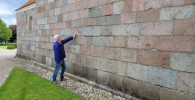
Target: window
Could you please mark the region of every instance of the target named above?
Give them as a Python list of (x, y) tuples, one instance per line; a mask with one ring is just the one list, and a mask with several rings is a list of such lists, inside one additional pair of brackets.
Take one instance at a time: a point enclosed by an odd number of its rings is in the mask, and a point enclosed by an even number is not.
[(30, 16), (29, 21), (29, 30), (30, 32), (33, 28), (33, 25), (32, 16)]

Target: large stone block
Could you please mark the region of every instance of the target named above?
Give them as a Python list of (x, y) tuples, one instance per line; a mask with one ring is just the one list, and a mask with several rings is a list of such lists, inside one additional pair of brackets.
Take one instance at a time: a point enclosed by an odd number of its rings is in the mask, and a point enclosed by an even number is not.
[(119, 0), (108, 0), (108, 3), (111, 3), (121, 1)]
[(89, 67), (88, 70), (88, 75), (89, 79), (95, 82), (97, 82), (97, 70), (93, 68)]
[[(136, 22), (149, 22), (158, 21), (160, 16), (160, 12), (159, 9), (153, 9), (155, 10), (151, 10), (138, 12), (136, 18)], [(162, 14), (162, 11), (161, 12)]]
[(146, 0), (133, 0), (132, 3), (132, 11), (139, 11), (144, 10), (144, 1)]
[[(63, 14), (59, 14), (58, 17), (58, 22), (63, 22), (64, 24), (63, 19)], [(64, 26), (64, 28), (65, 28), (65, 27)]]
[(179, 72), (168, 69), (166, 69), (159, 67), (153, 67), (149, 66), (148, 73), (148, 82), (153, 84), (162, 86), (167, 87), (173, 89), (177, 89), (177, 77), (178, 73)]
[(121, 50), (118, 48), (110, 48), (106, 47), (105, 50), (105, 58), (111, 59), (120, 60), (120, 58)]
[(93, 37), (93, 45), (98, 46), (113, 46), (113, 37)]
[(127, 38), (124, 36), (117, 36), (115, 37), (114, 38), (114, 47), (126, 47), (127, 42)]
[(195, 74), (186, 73), (182, 72), (179, 72), (178, 74), (178, 78), (177, 89), (180, 91), (184, 91), (185, 93), (189, 93), (188, 92), (192, 94), (195, 94), (195, 84), (194, 86), (195, 82)]
[(72, 73), (72, 63), (68, 62), (65, 62), (66, 66), (66, 72), (71, 73)]
[(103, 16), (108, 15), (112, 15), (113, 13), (113, 4), (109, 4), (101, 6), (101, 15)]
[(44, 29), (49, 29), (49, 24), (46, 24)]
[(54, 0), (48, 0), (48, 3), (54, 2)]
[(89, 9), (81, 9), (83, 10), (79, 10), (78, 14), (80, 19), (84, 18), (88, 18), (89, 14)]
[(99, 7), (93, 7), (95, 8), (90, 8), (89, 11), (89, 18), (97, 17), (101, 16), (101, 8)]
[(111, 15), (113, 16), (108, 16), (98, 17), (97, 19), (97, 23), (95, 24), (100, 25), (116, 25), (120, 24), (120, 19), (122, 18), (118, 15)]
[(42, 18), (42, 24), (47, 24), (47, 16), (46, 18)]
[(171, 35), (173, 30), (173, 22), (171, 21), (162, 21), (160, 22), (154, 22), (142, 23), (141, 26), (141, 35)]
[(138, 89), (138, 96), (141, 98), (148, 100), (159, 100), (160, 96), (159, 98), (160, 87), (152, 84), (150, 84), (146, 82), (138, 81), (138, 87), (137, 85)]
[(72, 64), (72, 74), (77, 75), (81, 77), (82, 77), (82, 66), (76, 64)]
[(136, 62), (137, 56), (137, 51), (135, 50), (125, 49), (121, 48), (121, 61), (135, 62)]
[(69, 35), (73, 35), (75, 31), (74, 30), (74, 29), (69, 28), (67, 29), (61, 29), (60, 31), (60, 35), (64, 35), (68, 36)]
[(92, 56), (103, 57), (104, 59), (105, 53), (105, 48), (103, 47), (91, 46), (91, 54)]
[(166, 68), (169, 68), (170, 54), (165, 52), (150, 51), (139, 50), (138, 53), (138, 62), (145, 65), (154, 66)]
[(128, 63), (124, 62), (112, 60), (107, 59), (103, 58), (99, 58), (95, 57), (93, 60), (93, 67), (100, 70), (109, 72), (120, 75), (125, 76), (126, 76), (127, 64)]
[(41, 63), (46, 65), (46, 56), (42, 56), (41, 59), (42, 57), (42, 62)]
[(79, 55), (80, 51), (80, 45), (70, 45), (70, 47), (68, 51), (68, 52), (73, 53), (78, 53)]
[(193, 18), (195, 9), (195, 5), (189, 5), (187, 6), (182, 6), (178, 7), (166, 8), (161, 9), (160, 18), (160, 20), (169, 20), (182, 19), (186, 19)]
[(52, 23), (57, 23), (58, 21), (58, 16), (52, 16)]
[(160, 100), (194, 100), (191, 98), (195, 98), (195, 96), (193, 95), (186, 94), (173, 90), (166, 88), (161, 87), (160, 92)]
[(195, 0), (185, 0), (185, 4), (194, 4), (195, 2)]
[(86, 26), (92, 26), (96, 25), (96, 18), (87, 18), (86, 21)]
[[(163, 6), (163, 2), (164, 0), (145, 0), (145, 10), (157, 8), (161, 8)], [(167, 1), (168, 1), (170, 0), (165, 0)]]
[[(55, 8), (55, 15), (56, 15), (60, 14), (61, 10), (60, 12), (60, 8)], [(58, 0), (58, 1), (59, 1), (60, 0)]]
[(124, 13), (124, 1), (119, 1), (121, 2), (115, 2), (113, 5), (113, 14), (119, 14)]
[(121, 14), (121, 23), (124, 24), (131, 23), (135, 23), (136, 13), (123, 13), (125, 14)]
[(111, 37), (112, 33), (113, 26), (102, 26), (101, 29), (101, 35), (110, 35)]
[(121, 91), (128, 94), (135, 96), (137, 96), (138, 89), (137, 84), (138, 83), (137, 80), (131, 79), (132, 78), (122, 77), (121, 82)]
[(113, 33), (112, 31), (113, 35), (139, 35), (140, 31), (140, 24), (138, 23), (139, 24), (135, 24), (123, 25), (114, 25), (113, 28)]
[(184, 5), (185, 0), (163, 0), (163, 7), (167, 7), (178, 6)]
[(138, 36), (140, 37), (135, 36), (131, 36), (127, 38), (127, 46), (128, 48), (139, 49), (151, 49), (155, 47), (155, 38), (151, 36)]
[(50, 10), (53, 9), (57, 8), (56, 7), (56, 5), (55, 1), (54, 1), (50, 3), (49, 6)]
[(195, 29), (194, 31), (195, 27), (195, 20), (177, 20), (174, 24), (175, 27), (174, 28), (173, 34), (176, 35), (195, 35)]
[(181, 71), (191, 72), (195, 73), (195, 66), (194, 68), (195, 64), (194, 62), (195, 60), (195, 54), (187, 53), (172, 53), (171, 58), (171, 64), (170, 64), (172, 69), (178, 70)]
[(81, 46), (80, 49), (80, 54), (89, 55), (90, 55), (91, 49), (91, 47), (89, 46)]
[(139, 64), (128, 63), (127, 68), (127, 76), (131, 78), (138, 79), (136, 80), (141, 80), (147, 82), (148, 78), (148, 67), (143, 65)]
[(124, 13), (128, 13), (132, 12), (132, 0), (125, 0), (124, 5)]
[(101, 27), (99, 26), (95, 26), (93, 27), (86, 27), (82, 28), (82, 35), (89, 36), (100, 36), (101, 31)]
[(107, 86), (109, 81), (109, 73), (108, 72), (100, 71), (102, 70), (97, 70), (97, 82), (100, 84)]
[(82, 66), (82, 77), (85, 78), (89, 79), (89, 69), (88, 71), (89, 67)]
[(121, 90), (121, 79), (122, 77), (116, 74), (109, 74), (109, 81), (108, 86), (114, 89), (122, 91)]
[(194, 46), (195, 38), (191, 36), (187, 37), (178, 36), (170, 37), (166, 37), (160, 36), (162, 37), (157, 37), (156, 40), (156, 48), (157, 50), (168, 51), (183, 52), (194, 52)]
[(52, 65), (52, 58), (46, 57), (46, 65), (51, 67)]
[(70, 28), (71, 26), (71, 21), (67, 21), (66, 23), (65, 21), (66, 28)]

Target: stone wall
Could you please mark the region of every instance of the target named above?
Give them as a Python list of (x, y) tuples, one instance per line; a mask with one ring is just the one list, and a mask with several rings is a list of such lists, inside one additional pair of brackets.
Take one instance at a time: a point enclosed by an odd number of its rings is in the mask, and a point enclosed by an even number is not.
[[(53, 52), (53, 36), (57, 34), (64, 38), (74, 34), (75, 30), (79, 31), (77, 38), (65, 45), (66, 54), (67, 56), (65, 60), (67, 67), (66, 72), (85, 78), (117, 90), (126, 93), (146, 99), (157, 100), (185, 100), (183, 99), (192, 100), (195, 96), (195, 56), (194, 51), (195, 47), (195, 4), (194, 6), (195, 0), (37, 0), (36, 3), (37, 8), (17, 14), (18, 34), (18, 54), (21, 54), (32, 57), (36, 57), (36, 61), (51, 67), (55, 67), (55, 64)], [(32, 32), (28, 32), (28, 22), (23, 21), (26, 13), (28, 16), (32, 15), (35, 28)]]

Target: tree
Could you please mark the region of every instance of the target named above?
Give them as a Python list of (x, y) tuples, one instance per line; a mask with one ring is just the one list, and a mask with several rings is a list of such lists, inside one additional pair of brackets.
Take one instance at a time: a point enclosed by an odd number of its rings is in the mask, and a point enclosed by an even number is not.
[(12, 32), (6, 25), (2, 20), (0, 17), (0, 43), (5, 42), (3, 41), (8, 41), (12, 35)]
[(17, 36), (16, 32), (17, 30), (16, 25), (10, 25), (9, 28), (10, 29), (12, 30), (12, 38), (11, 36), (10, 41), (11, 43), (16, 41), (16, 36)]

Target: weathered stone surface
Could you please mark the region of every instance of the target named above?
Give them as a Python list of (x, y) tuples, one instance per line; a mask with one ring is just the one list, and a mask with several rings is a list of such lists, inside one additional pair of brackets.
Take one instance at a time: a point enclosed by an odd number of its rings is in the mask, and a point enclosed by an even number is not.
[(179, 20), (175, 22), (174, 27), (175, 25), (173, 33), (175, 35), (195, 35), (195, 29), (194, 31), (195, 27), (195, 20)]
[[(163, 5), (163, 1), (165, 0), (145, 0), (145, 10), (156, 8), (161, 8)], [(166, 0), (166, 1), (167, 1), (168, 0)]]
[(149, 66), (148, 73), (148, 82), (154, 84), (166, 87), (173, 89), (177, 89), (177, 77), (178, 73), (179, 72), (168, 69), (166, 69), (159, 67), (153, 67)]
[(56, 7), (55, 0), (53, 3), (52, 1), (49, 5), (50, 10), (53, 9), (57, 8)]
[(132, 12), (132, 0), (125, 0), (124, 5), (124, 13), (128, 13)]
[(91, 47), (89, 46), (81, 46), (80, 49), (80, 54), (89, 55), (90, 55), (91, 49)]
[(187, 6), (182, 6), (178, 7), (166, 8), (161, 9), (160, 18), (160, 20), (169, 20), (182, 19), (186, 19), (193, 18), (195, 9), (195, 5), (189, 5)]
[(52, 23), (57, 23), (58, 21), (58, 16), (52, 16)]
[(93, 7), (95, 8), (90, 8), (89, 11), (89, 18), (97, 17), (101, 16), (101, 8), (99, 7)]
[(156, 40), (156, 48), (157, 50), (168, 51), (183, 52), (194, 52), (194, 46), (195, 38), (191, 36), (187, 37), (178, 36), (170, 37), (164, 37), (160, 36), (162, 37), (157, 37)]
[(120, 14), (124, 12), (124, 1), (119, 1), (121, 2), (115, 2), (113, 5), (113, 14)]
[(121, 14), (121, 23), (124, 24), (131, 23), (135, 23), (136, 13), (123, 13), (125, 14)]
[(97, 70), (97, 82), (100, 84), (107, 86), (109, 81), (109, 73), (108, 72), (100, 71), (102, 70)]
[(48, 0), (48, 3), (54, 2), (54, 0)]
[(185, 93), (189, 93), (188, 92), (192, 94), (195, 94), (195, 84), (194, 86), (195, 82), (195, 74), (186, 73), (182, 72), (179, 72), (178, 74), (178, 78), (177, 89), (180, 91), (184, 91)]
[(142, 23), (141, 26), (141, 35), (171, 35), (173, 30), (173, 22), (171, 21), (162, 21), (160, 22), (154, 22)]
[(66, 28), (70, 28), (71, 26), (71, 21), (67, 21), (66, 23), (65, 21)]
[(109, 81), (108, 86), (112, 88), (117, 90), (121, 90), (121, 76), (114, 74), (109, 74)]
[(139, 49), (150, 49), (154, 48), (155, 44), (155, 38), (151, 36), (138, 36), (140, 37), (135, 36), (131, 36), (127, 38), (127, 46), (128, 48)]
[(125, 49), (121, 48), (121, 61), (135, 62), (136, 62), (137, 56), (136, 57), (137, 53), (136, 50)]
[(74, 29), (69, 28), (67, 29), (61, 29), (60, 31), (60, 35), (73, 35), (74, 33)]
[(55, 29), (55, 24), (49, 24), (49, 29)]
[(137, 95), (138, 90), (136, 89), (138, 89), (137, 84), (137, 80), (131, 79), (132, 78), (122, 77), (121, 82), (121, 91), (128, 94), (133, 95)]
[(168, 7), (177, 6), (184, 5), (185, 0), (163, 0), (163, 7)]
[(63, 22), (64, 24), (63, 19), (63, 14), (59, 14), (58, 17), (58, 22)]
[(139, 64), (128, 63), (127, 68), (127, 76), (131, 78), (138, 79), (136, 80), (141, 80), (147, 82), (148, 78), (148, 67), (143, 65)]
[(145, 65), (154, 66), (166, 68), (169, 68), (170, 54), (165, 52), (150, 51), (139, 50), (138, 53), (138, 62)]
[(88, 70), (89, 75), (88, 73), (88, 75), (89, 79), (95, 82), (97, 82), (97, 70), (93, 68), (89, 67)]
[(146, 0), (133, 0), (132, 3), (132, 11), (139, 11), (144, 10), (144, 1)]
[(103, 57), (105, 56), (105, 48), (103, 47), (91, 46), (91, 54), (92, 56)]
[(101, 27), (99, 26), (95, 26), (93, 27), (86, 27), (82, 28), (82, 35), (91, 36), (100, 36), (101, 31)]
[(92, 26), (96, 25), (96, 18), (87, 18), (86, 21), (86, 26)]
[(46, 57), (46, 65), (48, 66), (52, 66), (52, 58)]
[(105, 50), (105, 58), (113, 59), (117, 60), (121, 60), (120, 59), (121, 50), (118, 48), (110, 48), (106, 47)]
[(111, 15), (113, 16), (108, 16), (98, 17), (97, 19), (97, 23), (95, 24), (100, 25), (116, 25), (120, 24), (120, 19), (122, 18), (118, 15)]
[(139, 97), (144, 98), (142, 99), (146, 98), (150, 100), (159, 100), (160, 96), (159, 98), (160, 87), (152, 84), (150, 84), (146, 82), (138, 81), (138, 87), (137, 85), (138, 89), (138, 93)]
[(43, 56), (41, 57), (42, 59), (41, 63), (46, 65), (46, 56)]
[(126, 47), (127, 42), (127, 38), (124, 36), (117, 36), (115, 37), (114, 38), (114, 47)]
[(77, 75), (81, 77), (82, 77), (82, 66), (76, 64), (72, 64), (72, 74)]
[(88, 75), (89, 77), (89, 70), (88, 69), (89, 67), (82, 66), (82, 77), (85, 78), (89, 79)]
[(101, 6), (101, 15), (103, 16), (108, 15), (112, 15), (113, 13), (113, 4), (109, 4)]
[[(55, 8), (55, 15), (56, 15), (60, 14), (61, 10), (60, 12), (60, 8)], [(59, 1), (60, 0), (58, 0), (58, 1)]]
[(194, 4), (195, 2), (195, 0), (185, 0), (185, 4)]
[(188, 95), (177, 91), (162, 87), (161, 86), (160, 93), (160, 100), (193, 100), (192, 97), (195, 97), (195, 96), (191, 95)]
[(170, 59), (171, 63), (172, 64), (170, 64), (172, 69), (179, 70), (180, 71), (191, 72), (195, 73), (195, 66), (194, 68), (195, 64), (195, 61), (194, 63), (195, 59), (195, 54), (181, 53), (172, 53), (171, 56), (171, 61)]
[(79, 55), (80, 51), (80, 45), (71, 45), (69, 46), (70, 48), (69, 47), (68, 52), (73, 53), (78, 53)]
[(42, 18), (42, 24), (47, 24), (47, 16), (46, 18)]
[(112, 35), (112, 32), (113, 26), (102, 26), (101, 29), (101, 35)]
[[(157, 9), (153, 9), (155, 10), (142, 11), (137, 13), (136, 18), (136, 22), (151, 22), (158, 21), (160, 16), (160, 11)], [(162, 11), (161, 12), (162, 14)]]
[(93, 45), (98, 46), (113, 46), (113, 37), (93, 37)]
[(113, 28), (113, 33), (112, 31), (113, 35), (139, 35), (140, 31), (140, 24), (131, 24), (127, 25), (114, 25)]
[(120, 75), (125, 76), (126, 76), (127, 64), (124, 62), (112, 60), (107, 59), (103, 58), (99, 58), (95, 57), (93, 60), (93, 64), (94, 66), (93, 67), (100, 70), (109, 72)]

